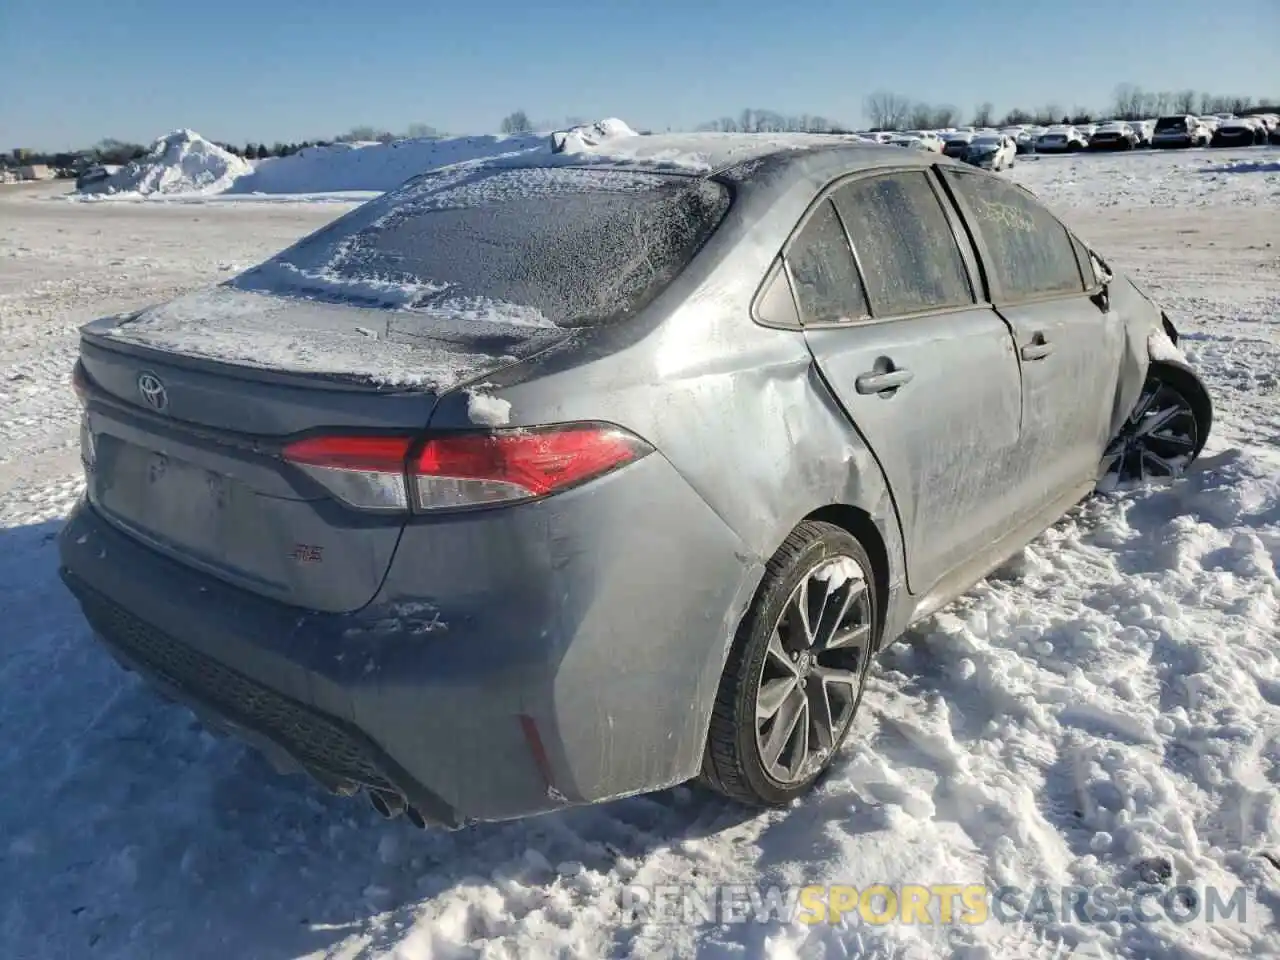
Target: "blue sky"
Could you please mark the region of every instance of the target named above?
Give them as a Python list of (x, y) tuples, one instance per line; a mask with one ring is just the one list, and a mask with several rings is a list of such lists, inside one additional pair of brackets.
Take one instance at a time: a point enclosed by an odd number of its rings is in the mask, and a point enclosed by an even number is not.
[(361, 123), (398, 131), (417, 121), (453, 132), (492, 132), (506, 113), (521, 107), (534, 119), (619, 116), (640, 129), (684, 128), (750, 106), (823, 115), (862, 126), (865, 95), (881, 87), (918, 99), (956, 104), (968, 116), (976, 103), (990, 99), (1000, 113), (1014, 106), (1103, 107), (1120, 81), (1155, 89), (1205, 89), (1222, 94), (1280, 96), (1280, 0), (856, 0), (780, 3), (775, 0), (365, 0), (0, 0), (0, 60), (6, 77), (0, 99), (0, 148), (63, 149), (109, 136), (144, 141), (183, 125), (218, 140), (292, 140), (327, 137)]

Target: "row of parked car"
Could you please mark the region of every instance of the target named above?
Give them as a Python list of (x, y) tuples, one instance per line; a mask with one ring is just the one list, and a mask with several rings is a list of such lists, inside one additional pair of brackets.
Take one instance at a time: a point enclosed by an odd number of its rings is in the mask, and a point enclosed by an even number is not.
[(1280, 144), (1280, 116), (1271, 113), (1241, 118), (1228, 113), (1211, 116), (1175, 115), (1139, 121), (1114, 120), (1080, 125), (1065, 124), (1052, 126), (1018, 125), (997, 130), (970, 127), (938, 131), (868, 132), (859, 135), (884, 143), (938, 152), (981, 166), (999, 170), (1014, 165), (1016, 154), (1193, 147), (1242, 147), (1269, 143)]

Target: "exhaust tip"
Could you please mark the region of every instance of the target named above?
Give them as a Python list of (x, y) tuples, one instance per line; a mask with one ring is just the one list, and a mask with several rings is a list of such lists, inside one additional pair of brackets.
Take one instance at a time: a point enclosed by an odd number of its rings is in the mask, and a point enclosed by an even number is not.
[(379, 791), (369, 791), (369, 801), (374, 810), (382, 817), (389, 820), (397, 817), (405, 812), (406, 806), (404, 798), (397, 794), (386, 793)]

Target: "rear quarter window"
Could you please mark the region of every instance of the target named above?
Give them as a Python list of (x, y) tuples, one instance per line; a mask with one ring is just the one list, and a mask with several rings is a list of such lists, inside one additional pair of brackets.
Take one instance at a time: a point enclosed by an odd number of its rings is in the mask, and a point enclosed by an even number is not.
[(1065, 226), (1024, 191), (993, 176), (949, 170), (946, 175), (958, 193), (985, 245), (987, 266), (995, 278), (1005, 299), (1025, 299), (1082, 292), (1084, 288), (1081, 270), (1071, 238)]
[(867, 305), (855, 262), (841, 223), (830, 200), (824, 200), (807, 221), (788, 248), (786, 259), (802, 321), (806, 325), (855, 321), (868, 315)]

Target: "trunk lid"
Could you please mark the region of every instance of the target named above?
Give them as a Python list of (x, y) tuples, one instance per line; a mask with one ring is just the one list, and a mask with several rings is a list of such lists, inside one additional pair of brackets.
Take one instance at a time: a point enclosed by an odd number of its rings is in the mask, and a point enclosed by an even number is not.
[(426, 427), (439, 395), (527, 357), (562, 338), (565, 331), (347, 306), (217, 288), (131, 316), (98, 320), (82, 330), (81, 363), (88, 382), (83, 442), (93, 461), (86, 480), (89, 499), (101, 513), (127, 532), (179, 561), (257, 593), (301, 607), (332, 612), (358, 610), (374, 597), (392, 560), (406, 516), (359, 512), (339, 504), (317, 483), (280, 457), (286, 440), (322, 429), (418, 431)]

